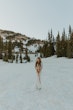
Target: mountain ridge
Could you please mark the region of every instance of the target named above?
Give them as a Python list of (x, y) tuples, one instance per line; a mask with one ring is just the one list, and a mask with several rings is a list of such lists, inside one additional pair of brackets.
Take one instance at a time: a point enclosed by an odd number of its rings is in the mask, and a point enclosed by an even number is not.
[(8, 37), (11, 39), (17, 40), (20, 39), (18, 40), (24, 39), (22, 40), (32, 39), (24, 34), (18, 33), (20, 32), (15, 32), (10, 30), (6, 30), (0, 29), (0, 35), (3, 39), (4, 37), (8, 39)]

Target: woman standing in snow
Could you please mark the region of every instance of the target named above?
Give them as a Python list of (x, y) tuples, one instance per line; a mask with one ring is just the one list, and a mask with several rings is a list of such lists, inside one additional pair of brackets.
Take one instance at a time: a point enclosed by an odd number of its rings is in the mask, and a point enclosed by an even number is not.
[(40, 74), (42, 69), (42, 65), (41, 58), (39, 56), (36, 60), (35, 65), (35, 67), (37, 75), (37, 80), (36, 87), (37, 89), (41, 89), (41, 83)]

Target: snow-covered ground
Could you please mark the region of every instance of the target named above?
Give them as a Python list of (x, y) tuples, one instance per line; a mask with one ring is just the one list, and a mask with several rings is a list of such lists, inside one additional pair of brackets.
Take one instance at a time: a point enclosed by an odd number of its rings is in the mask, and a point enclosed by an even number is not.
[(33, 61), (29, 63), (18, 64), (14, 63), (15, 64), (9, 63), (7, 63), (0, 61), (0, 110), (73, 110), (73, 61), (72, 59), (60, 58), (56, 58), (56, 56), (55, 56), (48, 58), (45, 59), (45, 58), (42, 59), (43, 65), (43, 69), (41, 73), (42, 89), (40, 90), (36, 90), (35, 86), (36, 82), (36, 72), (34, 68), (35, 58), (35, 57), (31, 55), (31, 57)]
[(34, 53), (38, 50), (39, 46), (38, 44), (32, 44), (34, 45), (27, 46), (28, 50), (29, 50)]

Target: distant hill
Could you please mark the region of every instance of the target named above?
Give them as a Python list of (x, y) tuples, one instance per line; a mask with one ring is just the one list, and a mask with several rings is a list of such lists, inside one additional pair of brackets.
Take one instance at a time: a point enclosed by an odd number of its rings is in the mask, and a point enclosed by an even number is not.
[[(16, 45), (18, 46), (19, 44), (18, 43), (16, 44), (16, 40), (18, 42), (22, 41), (22, 44), (25, 49), (27, 45), (27, 48), (29, 51), (34, 52), (38, 50), (39, 46), (42, 46), (44, 44), (44, 41), (41, 40), (39, 39), (36, 39), (36, 38), (31, 38), (27, 36), (20, 33), (17, 33), (12, 31), (9, 31), (9, 30), (2, 30), (2, 29), (0, 29), (0, 35), (3, 38), (3, 42), (5, 42), (11, 40), (12, 42), (15, 42)], [(17, 48), (17, 47), (16, 48)], [(16, 50), (17, 50), (17, 49)]]
[(27, 40), (31, 38), (29, 37), (27, 37), (27, 36), (20, 33), (17, 33), (12, 31), (4, 30), (0, 30), (0, 35), (3, 39), (7, 39), (8, 41), (8, 39), (15, 40)]
[(28, 45), (38, 43), (39, 44), (43, 44), (43, 41), (39, 39), (31, 38), (27, 36), (20, 33), (12, 32), (14, 31), (4, 30), (0, 29), (0, 35), (3, 39), (10, 40), (8, 39), (15, 40), (22, 40), (23, 41), (30, 40), (28, 44)]

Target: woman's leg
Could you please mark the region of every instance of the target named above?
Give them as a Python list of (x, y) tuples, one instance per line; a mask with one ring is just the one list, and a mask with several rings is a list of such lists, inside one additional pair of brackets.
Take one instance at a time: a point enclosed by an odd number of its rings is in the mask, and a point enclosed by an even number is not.
[(40, 74), (41, 73), (37, 72), (37, 82), (36, 87), (39, 89), (41, 89), (41, 83)]
[(41, 84), (40, 74), (39, 72), (38, 77), (39, 77), (39, 81)]

